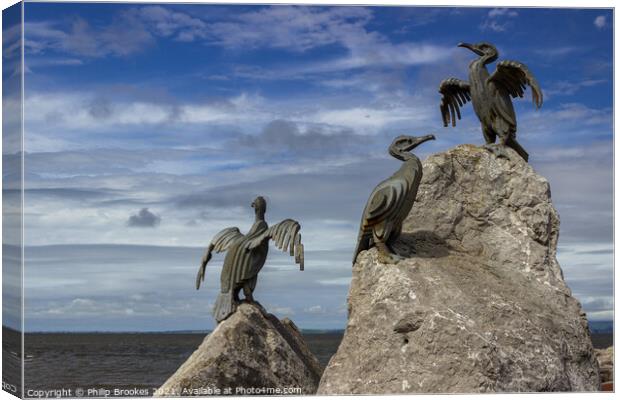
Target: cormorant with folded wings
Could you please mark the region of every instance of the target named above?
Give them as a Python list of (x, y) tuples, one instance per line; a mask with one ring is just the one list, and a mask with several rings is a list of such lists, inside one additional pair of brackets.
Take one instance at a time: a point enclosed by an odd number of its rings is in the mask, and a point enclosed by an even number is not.
[(497, 153), (497, 148), (491, 146), (499, 136), (500, 143), (514, 149), (523, 159), (528, 160), (529, 155), (516, 140), (517, 122), (511, 98), (523, 97), (527, 84), (531, 87), (534, 103), (537, 109), (542, 106), (543, 98), (541, 90), (535, 78), (526, 66), (520, 62), (505, 60), (498, 62), (494, 73), (490, 76), (485, 65), (497, 61), (498, 51), (494, 46), (485, 42), (475, 44), (461, 43), (457, 46), (469, 49), (480, 57), (469, 65), (469, 82), (454, 78), (449, 78), (441, 82), (439, 91), (442, 95), (440, 106), (443, 122), (446, 128), (450, 122), (455, 127), (456, 120), (461, 118), (460, 108), (470, 100), (481, 124), (487, 147)]
[(388, 150), (392, 156), (403, 162), (400, 168), (391, 176), (377, 185), (370, 195), (362, 215), (356, 248), (353, 255), (353, 263), (355, 263), (359, 253), (372, 247), (377, 247), (381, 261), (388, 263), (396, 263), (403, 258), (394, 252), (392, 245), (401, 234), (402, 223), (408, 215), (415, 201), (418, 189), (423, 173), (422, 165), (418, 157), (409, 152), (424, 142), (435, 139), (434, 135), (429, 135), (418, 137), (402, 135), (394, 139)]
[(221, 289), (215, 304), (213, 314), (217, 322), (224, 320), (236, 310), (236, 305), (240, 302), (239, 293), (243, 290), (246, 301), (254, 302), (253, 295), (257, 280), (257, 276), (264, 265), (267, 257), (269, 246), (269, 240), (273, 240), (277, 248), (289, 252), (300, 266), (300, 270), (304, 270), (304, 250), (299, 231), (301, 226), (296, 220), (286, 219), (270, 227), (265, 220), (266, 202), (264, 198), (259, 196), (253, 201), (252, 206), (255, 210), (255, 221), (249, 232), (244, 236), (237, 227), (226, 228), (215, 235), (208, 247), (200, 265), (196, 281), (196, 288), (199, 289), (201, 283), (204, 279), (206, 266), (212, 256), (213, 252), (221, 252), (226, 251), (221, 276)]

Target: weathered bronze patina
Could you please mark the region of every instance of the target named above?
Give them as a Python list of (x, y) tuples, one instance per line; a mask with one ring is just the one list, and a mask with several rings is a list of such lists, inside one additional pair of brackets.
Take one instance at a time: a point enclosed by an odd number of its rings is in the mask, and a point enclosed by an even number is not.
[(499, 51), (491, 44), (482, 42), (477, 44), (461, 43), (457, 46), (469, 49), (480, 57), (469, 65), (469, 82), (454, 78), (449, 78), (441, 82), (439, 91), (442, 95), (440, 106), (443, 122), (446, 128), (451, 121), (452, 126), (456, 126), (456, 120), (461, 118), (460, 109), (464, 104), (471, 100), (475, 112), (481, 123), (483, 135), (486, 141), (486, 147), (498, 155), (502, 155), (502, 149), (491, 145), (499, 138), (500, 144), (513, 148), (523, 159), (528, 160), (529, 155), (516, 140), (517, 122), (511, 98), (523, 97), (527, 84), (532, 88), (533, 101), (537, 109), (542, 106), (543, 98), (541, 90), (535, 78), (525, 65), (517, 61), (504, 60), (499, 62), (494, 73), (490, 76), (485, 65), (497, 60)]
[(254, 303), (253, 294), (257, 280), (257, 276), (264, 265), (268, 254), (269, 240), (273, 239), (276, 247), (284, 251), (289, 251), (291, 256), (295, 256), (295, 262), (300, 265), (300, 270), (304, 270), (304, 248), (301, 242), (300, 225), (296, 220), (286, 219), (270, 227), (265, 220), (266, 204), (265, 198), (258, 196), (251, 205), (255, 210), (255, 221), (249, 232), (244, 236), (237, 227), (227, 228), (221, 231), (212, 239), (202, 260), (196, 280), (196, 288), (200, 289), (200, 284), (204, 280), (206, 265), (212, 257), (212, 253), (226, 251), (224, 262), (221, 274), (221, 290), (216, 301), (213, 313), (216, 320), (220, 322), (232, 314), (240, 301), (239, 294), (242, 289), (246, 300)]
[(390, 246), (400, 236), (402, 223), (409, 213), (414, 203), (420, 181), (422, 177), (422, 166), (419, 158), (409, 152), (422, 143), (436, 138), (432, 135), (418, 137), (402, 135), (395, 138), (389, 148), (389, 153), (394, 157), (404, 162), (401, 167), (390, 177), (382, 182), (373, 190), (363, 211), (357, 245), (353, 258), (354, 264), (358, 254), (363, 250), (376, 246), (379, 251), (384, 262), (395, 263), (403, 258), (396, 254)]

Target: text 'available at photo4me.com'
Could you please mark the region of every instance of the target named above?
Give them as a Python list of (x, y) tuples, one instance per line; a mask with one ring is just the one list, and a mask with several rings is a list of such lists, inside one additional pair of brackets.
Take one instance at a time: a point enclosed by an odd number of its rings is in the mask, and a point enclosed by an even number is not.
[(44, 390), (42, 389), (27, 389), (25, 392), (25, 398), (60, 398), (75, 397), (79, 398), (90, 397), (94, 398), (117, 397), (147, 397), (158, 396), (167, 397), (190, 396), (229, 395), (298, 395), (302, 394), (302, 389), (298, 387), (222, 387), (208, 386), (188, 389), (190, 388), (185, 388), (181, 390), (163, 390), (159, 388), (77, 388), (61, 388)]

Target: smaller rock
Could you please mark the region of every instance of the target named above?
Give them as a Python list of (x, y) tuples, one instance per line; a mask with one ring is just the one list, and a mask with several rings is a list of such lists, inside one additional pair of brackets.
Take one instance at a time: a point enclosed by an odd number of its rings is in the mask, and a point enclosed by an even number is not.
[(595, 352), (599, 365), (601, 380), (601, 390), (606, 391), (613, 390), (613, 346), (611, 346), (606, 349), (595, 349)]
[(169, 379), (156, 391), (155, 396), (201, 396), (222, 394), (243, 395), (253, 394), (264, 395), (304, 395), (315, 394), (323, 371), (316, 357), (311, 353), (300, 332), (290, 319), (279, 321), (274, 315), (266, 313), (262, 307), (256, 304), (242, 303), (238, 307), (236, 312), (218, 325), (214, 331), (206, 337), (201, 345)]

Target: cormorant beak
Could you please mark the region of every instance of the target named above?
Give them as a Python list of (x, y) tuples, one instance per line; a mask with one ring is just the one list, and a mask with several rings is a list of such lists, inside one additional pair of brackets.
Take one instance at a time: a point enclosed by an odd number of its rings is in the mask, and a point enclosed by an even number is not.
[(256, 207), (254, 200), (251, 204), (251, 207), (254, 208)]
[(431, 140), (435, 140), (435, 136), (431, 134), (432, 135), (428, 135), (419, 137), (410, 137), (411, 141), (411, 145), (410, 143), (405, 149), (405, 151), (410, 151), (412, 150), (421, 144), (427, 141)]
[(470, 50), (480, 56), (484, 55), (484, 53), (478, 49), (475, 45), (468, 43), (466, 43), (460, 42), (457, 47), (461, 47), (466, 48)]

